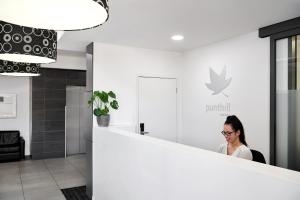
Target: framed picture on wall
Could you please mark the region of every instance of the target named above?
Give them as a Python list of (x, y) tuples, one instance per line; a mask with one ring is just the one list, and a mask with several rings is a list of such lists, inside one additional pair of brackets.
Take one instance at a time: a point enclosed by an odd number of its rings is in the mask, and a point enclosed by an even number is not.
[(16, 102), (17, 95), (16, 94), (0, 93), (0, 118), (16, 118), (17, 115), (16, 114), (17, 107)]

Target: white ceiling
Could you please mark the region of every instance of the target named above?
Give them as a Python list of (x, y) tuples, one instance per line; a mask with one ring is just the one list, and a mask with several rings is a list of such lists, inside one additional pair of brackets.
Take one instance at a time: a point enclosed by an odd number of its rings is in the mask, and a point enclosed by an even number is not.
[[(84, 52), (86, 45), (92, 42), (100, 42), (146, 48), (173, 51), (184, 51), (188, 50), (250, 32), (262, 27), (293, 18), (300, 16), (300, 0), (109, 0), (110, 10), (110, 17), (108, 22), (97, 28), (87, 30), (66, 32), (59, 42), (58, 48), (66, 50), (80, 51)], [(180, 33), (184, 35), (185, 39), (180, 42), (175, 42), (170, 39), (171, 35)]]

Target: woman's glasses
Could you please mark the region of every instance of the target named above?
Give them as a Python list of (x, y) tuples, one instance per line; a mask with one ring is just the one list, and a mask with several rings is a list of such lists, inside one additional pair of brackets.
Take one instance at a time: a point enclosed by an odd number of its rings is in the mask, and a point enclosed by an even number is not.
[(226, 136), (230, 136), (233, 132), (234, 134), (234, 131), (230, 132), (221, 131), (222, 135)]

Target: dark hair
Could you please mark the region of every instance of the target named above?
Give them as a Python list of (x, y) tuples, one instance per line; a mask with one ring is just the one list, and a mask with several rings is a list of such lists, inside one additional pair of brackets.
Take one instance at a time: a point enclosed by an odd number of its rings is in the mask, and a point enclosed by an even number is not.
[(223, 124), (231, 125), (231, 127), (235, 130), (233, 131), (238, 131), (239, 129), (240, 133), (239, 138), (241, 143), (245, 145), (246, 146), (248, 146), (245, 139), (245, 135), (243, 126), (240, 120), (234, 115), (230, 116), (229, 115), (226, 119), (225, 123)]

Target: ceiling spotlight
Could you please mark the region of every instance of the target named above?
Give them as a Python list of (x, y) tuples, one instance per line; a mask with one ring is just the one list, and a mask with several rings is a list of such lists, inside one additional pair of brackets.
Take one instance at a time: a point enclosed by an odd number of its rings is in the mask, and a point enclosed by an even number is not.
[(108, 20), (108, 13), (109, 9), (108, 5), (107, 0), (1, 0), (0, 13), (0, 19), (4, 21), (23, 26), (32, 27), (41, 29), (64, 30), (77, 30), (86, 29), (98, 26), (102, 24)]
[(24, 63), (12, 62), (8, 61), (0, 60), (0, 73), (1, 75), (12, 76), (39, 76), (40, 64)]
[(175, 41), (180, 41), (184, 39), (184, 36), (180, 35), (174, 35), (170, 38)]
[(57, 53), (57, 34), (54, 30), (38, 29), (22, 26), (17, 25), (1, 21), (0, 20), (0, 59), (14, 62), (35, 63), (50, 63), (56, 61)]

